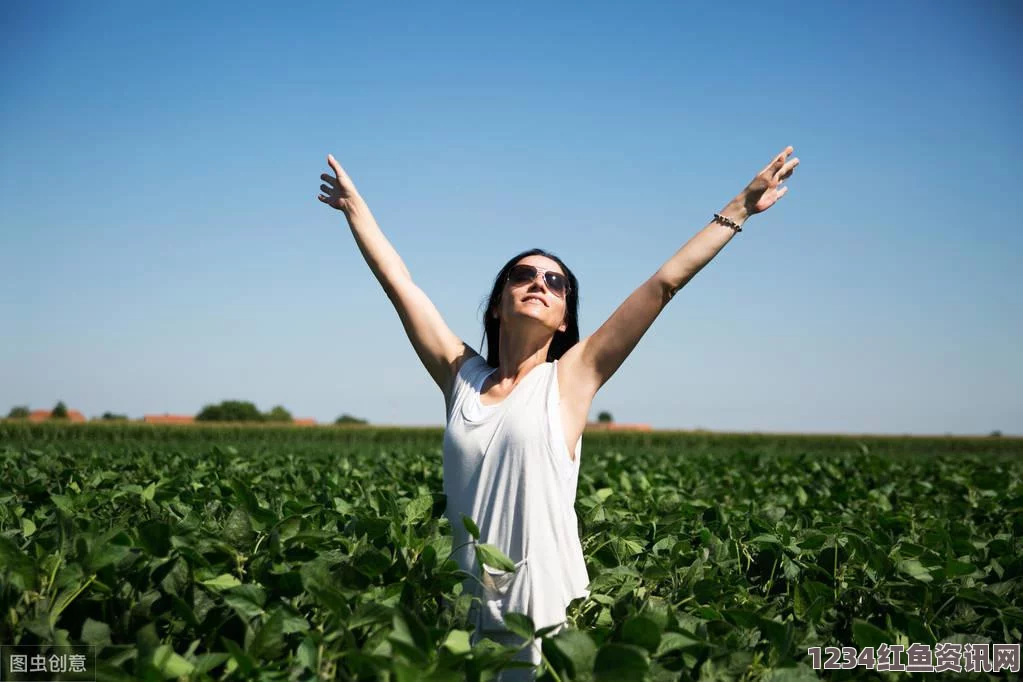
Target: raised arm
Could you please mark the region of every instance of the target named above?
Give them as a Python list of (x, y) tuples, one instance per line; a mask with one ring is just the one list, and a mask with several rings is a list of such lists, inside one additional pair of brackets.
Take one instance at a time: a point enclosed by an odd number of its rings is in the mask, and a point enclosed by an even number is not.
[(408, 337), (421, 361), (447, 400), (454, 377), (463, 361), (476, 352), (451, 331), (432, 302), (413, 281), (410, 273), (399, 255), (381, 231), (366, 203), (356, 190), (355, 185), (331, 154), (326, 158), (335, 175), (322, 174), (320, 201), (344, 213), (360, 251), (397, 311)]
[[(652, 276), (630, 295), (598, 330), (568, 350), (560, 361), (583, 399), (593, 397), (618, 369), (659, 314), (676, 293), (702, 269), (734, 236), (735, 230), (715, 218), (693, 237)], [(794, 149), (787, 147), (760, 171), (743, 191), (725, 206), (719, 214), (740, 226), (749, 216), (766, 210), (785, 194), (787, 188), (779, 185), (790, 176), (799, 162), (798, 158), (784, 161)]]

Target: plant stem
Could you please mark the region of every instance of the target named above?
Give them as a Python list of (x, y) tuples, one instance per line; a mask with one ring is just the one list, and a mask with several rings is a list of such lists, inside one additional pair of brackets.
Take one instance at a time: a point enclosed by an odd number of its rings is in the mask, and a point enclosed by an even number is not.
[(773, 585), (773, 579), (778, 562), (778, 559), (776, 558), (772, 566), (772, 570), (769, 579), (765, 595), (769, 596), (771, 589)]

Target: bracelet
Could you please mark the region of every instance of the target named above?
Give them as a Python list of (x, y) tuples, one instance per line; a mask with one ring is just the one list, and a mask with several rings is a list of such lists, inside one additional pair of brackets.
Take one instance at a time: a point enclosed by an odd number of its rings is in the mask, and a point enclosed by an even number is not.
[(734, 229), (736, 233), (741, 232), (742, 228), (736, 223), (730, 219), (715, 212), (714, 217), (714, 221)]

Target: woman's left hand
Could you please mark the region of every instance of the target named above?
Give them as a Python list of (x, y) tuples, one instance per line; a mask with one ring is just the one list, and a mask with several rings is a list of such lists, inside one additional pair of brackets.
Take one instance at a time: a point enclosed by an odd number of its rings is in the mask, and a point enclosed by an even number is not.
[(777, 202), (787, 191), (788, 187), (782, 187), (781, 183), (790, 177), (799, 162), (799, 158), (793, 158), (786, 163), (785, 159), (793, 152), (793, 146), (788, 146), (755, 176), (740, 196), (742, 202), (748, 214), (751, 215), (765, 211)]

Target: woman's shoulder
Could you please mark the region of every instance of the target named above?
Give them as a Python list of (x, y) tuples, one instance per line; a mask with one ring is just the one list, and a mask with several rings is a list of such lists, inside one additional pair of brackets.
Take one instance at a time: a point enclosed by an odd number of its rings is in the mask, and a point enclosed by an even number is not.
[(457, 376), (459, 375), (466, 376), (474, 371), (477, 371), (487, 365), (486, 359), (470, 347), (466, 346), (464, 354), (456, 360), (453, 369), (453, 373)]
[(446, 402), (449, 408), (456, 397), (465, 390), (467, 386), (472, 384), (478, 372), (488, 366), (485, 359), (474, 350), (466, 344), (462, 355), (455, 359), (451, 366), (451, 372), (445, 395)]

